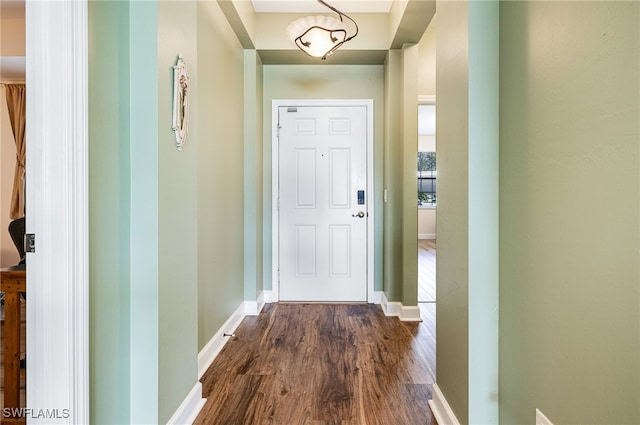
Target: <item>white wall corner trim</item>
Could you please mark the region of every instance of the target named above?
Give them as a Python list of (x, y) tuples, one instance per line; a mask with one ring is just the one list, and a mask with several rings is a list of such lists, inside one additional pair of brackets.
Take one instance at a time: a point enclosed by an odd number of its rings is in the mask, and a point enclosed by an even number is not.
[(381, 304), (384, 293), (383, 291), (372, 291), (370, 293), (368, 302), (372, 304)]
[(398, 302), (389, 302), (387, 298), (385, 293), (383, 292), (381, 296), (381, 306), (386, 316), (400, 316), (402, 304)]
[(432, 399), (427, 402), (439, 425), (461, 425), (439, 388), (437, 384), (434, 384), (432, 388)]
[(178, 408), (174, 414), (169, 420), (167, 424), (170, 425), (191, 425), (194, 421), (204, 405), (207, 399), (202, 398), (202, 384), (198, 381)]
[(422, 321), (420, 314), (420, 308), (417, 306), (405, 306), (403, 305), (401, 310), (400, 319), (403, 321)]
[(230, 337), (225, 337), (224, 334), (232, 334), (244, 318), (246, 316), (245, 309), (245, 303), (243, 302), (232, 314), (217, 332), (213, 336), (207, 344), (203, 348), (198, 355), (198, 379), (200, 379), (220, 352)]
[(264, 301), (265, 295), (262, 291), (258, 296), (256, 301), (244, 301), (245, 309), (245, 314), (248, 316), (255, 316), (259, 315), (263, 308), (265, 304), (265, 299)]
[(273, 303), (278, 301), (274, 291), (269, 290), (265, 290), (264, 292), (263, 290), (264, 298), (264, 302), (267, 303)]
[(384, 312), (386, 316), (394, 316), (398, 317), (402, 321), (422, 321), (420, 314), (420, 310), (418, 306), (405, 306), (400, 302), (392, 302), (388, 301), (384, 292), (381, 292), (381, 301), (380, 303)]

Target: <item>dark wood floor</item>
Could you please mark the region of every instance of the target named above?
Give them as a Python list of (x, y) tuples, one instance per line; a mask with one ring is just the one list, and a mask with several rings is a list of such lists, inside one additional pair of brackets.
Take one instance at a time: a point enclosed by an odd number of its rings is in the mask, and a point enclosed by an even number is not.
[(396, 317), (385, 317), (379, 305), (268, 304), (258, 317), (246, 317), (202, 378), (203, 396), (208, 400), (194, 424), (239, 425), (273, 424), (280, 425), (312, 424), (371, 425), (405, 425), (436, 424), (427, 404), (435, 378), (435, 304), (420, 304), (424, 322), (402, 322)]
[[(4, 407), (4, 327), (4, 305), (0, 310), (0, 413)], [(26, 344), (26, 303), (23, 302), (21, 306), (21, 324), (22, 328), (21, 333), (21, 352), (25, 354)], [(20, 399), (21, 407), (26, 407), (26, 372), (24, 368), (20, 372)]]
[(436, 298), (436, 240), (418, 240), (418, 302), (435, 302)]

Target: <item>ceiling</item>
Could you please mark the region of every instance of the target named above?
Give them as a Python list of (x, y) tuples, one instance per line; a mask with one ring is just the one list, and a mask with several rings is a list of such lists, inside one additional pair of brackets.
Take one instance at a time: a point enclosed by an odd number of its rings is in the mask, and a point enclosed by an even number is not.
[(318, 0), (225, 0), (218, 2), (228, 21), (245, 49), (256, 49), (264, 65), (282, 65), (305, 64), (330, 65), (339, 64), (383, 65), (389, 49), (400, 49), (405, 45), (419, 42), (435, 13), (435, 0), (324, 0), (331, 6), (353, 18), (357, 23), (359, 29), (358, 36), (338, 49), (330, 58), (324, 61), (302, 54), (286, 36), (286, 27), (296, 19), (313, 14), (332, 15), (331, 11)]
[[(251, 0), (255, 11), (259, 13), (326, 13), (327, 9), (316, 0)], [(389, 13), (393, 0), (328, 0), (327, 3), (345, 13)]]
[[(327, 0), (330, 5), (347, 14), (353, 14), (360, 27), (360, 35), (340, 49), (328, 61), (319, 61), (302, 54), (284, 35), (284, 29), (293, 18), (307, 14), (326, 14), (331, 12), (316, 0), (226, 0), (218, 2), (244, 48), (257, 50), (264, 64), (349, 64), (378, 65), (383, 64), (389, 49), (399, 49), (406, 43), (415, 43), (419, 41), (435, 11), (435, 0)], [(4, 80), (17, 80), (24, 79), (24, 59), (3, 49), (0, 61), (0, 77)], [(0, 19), (24, 19), (25, 9), (25, 0), (0, 0)]]
[[(259, 13), (326, 13), (326, 8), (315, 0), (251, 0), (254, 10)], [(328, 3), (345, 13), (389, 13), (393, 0), (329, 0)], [(7, 19), (24, 18), (25, 8), (25, 0), (0, 0), (0, 17)]]
[[(327, 9), (316, 0), (251, 0), (254, 10), (259, 13), (326, 13)], [(345, 13), (389, 13), (394, 0), (329, 0), (328, 3)], [(25, 0), (0, 0), (0, 18), (9, 19), (24, 18), (25, 12)]]

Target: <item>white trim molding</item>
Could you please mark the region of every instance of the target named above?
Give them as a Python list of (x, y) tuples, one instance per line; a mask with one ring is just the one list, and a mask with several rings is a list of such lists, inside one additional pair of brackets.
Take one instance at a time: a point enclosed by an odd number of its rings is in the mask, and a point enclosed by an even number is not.
[(273, 303), (278, 301), (274, 291), (269, 290), (265, 290), (264, 292), (263, 290), (265, 304), (266, 303)]
[(383, 292), (381, 300), (381, 306), (386, 316), (400, 316), (402, 309), (402, 303), (398, 302), (389, 302), (384, 293)]
[(206, 371), (220, 352), (230, 337), (225, 335), (233, 334), (236, 329), (246, 315), (246, 307), (244, 301), (234, 312), (203, 348), (198, 355), (198, 380), (202, 377)]
[[(88, 18), (87, 1), (44, 2), (28, 0), (25, 5), (26, 37), (27, 132), (29, 141), (26, 147), (28, 160), (26, 194), (26, 231), (36, 235), (36, 252), (27, 254), (27, 283), (30, 307), (27, 311), (27, 355), (29, 362), (27, 408), (32, 411), (68, 409), (69, 415), (55, 421), (59, 424), (88, 424), (90, 419), (89, 408), (89, 359), (88, 198)], [(28, 417), (29, 424), (50, 423), (52, 418)]]
[(245, 315), (250, 316), (255, 316), (259, 315), (263, 308), (265, 304), (265, 296), (264, 292), (261, 292), (258, 297), (256, 301), (244, 301), (245, 311)]
[(279, 183), (278, 116), (279, 107), (286, 106), (296, 107), (309, 106), (317, 107), (326, 106), (344, 107), (351, 106), (363, 106), (367, 108), (367, 139), (366, 143), (367, 179), (367, 189), (366, 198), (372, 201), (368, 204), (367, 237), (367, 302), (374, 303), (374, 280), (375, 222), (376, 218), (374, 196), (375, 191), (374, 160), (374, 133), (375, 129), (374, 122), (374, 104), (373, 99), (273, 99), (272, 104), (272, 132), (271, 139), (272, 161), (272, 266), (272, 290), (267, 302), (279, 302), (279, 247), (278, 243), (279, 227), (279, 212), (278, 208), (279, 190)]
[(403, 321), (417, 321), (422, 322), (419, 306), (404, 306), (403, 304), (401, 311), (400, 319)]
[(420, 234), (418, 235), (418, 239), (423, 240), (435, 240), (436, 238), (436, 234), (426, 233), (422, 234)]
[(399, 317), (400, 321), (422, 321), (420, 314), (420, 310), (418, 306), (405, 306), (400, 302), (391, 302), (387, 300), (385, 292), (381, 292), (381, 299), (380, 303), (382, 308), (385, 315), (390, 317), (393, 316)]
[(434, 384), (432, 388), (432, 399), (428, 401), (429, 406), (439, 425), (461, 425), (448, 403), (437, 384)]
[(380, 305), (382, 302), (382, 298), (385, 292), (381, 291), (374, 291), (370, 294), (368, 302), (371, 304), (375, 304)]
[(206, 402), (206, 399), (202, 398), (202, 384), (198, 381), (196, 384), (167, 423), (167, 425), (191, 425), (195, 420), (197, 416)]

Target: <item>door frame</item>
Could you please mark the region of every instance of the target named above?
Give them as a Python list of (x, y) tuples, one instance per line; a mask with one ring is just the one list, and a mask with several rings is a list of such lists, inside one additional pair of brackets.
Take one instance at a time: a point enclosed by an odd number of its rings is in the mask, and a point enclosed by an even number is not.
[(77, 1), (53, 2), (26, 1), (25, 8), (27, 108), (26, 132), (28, 136), (26, 202), (28, 210), (37, 213), (26, 215), (26, 232), (36, 234), (36, 251), (27, 255), (27, 353), (29, 368), (27, 375), (28, 394), (26, 415), (28, 423), (49, 423), (53, 417), (33, 416), (43, 409), (56, 413), (56, 423), (79, 424), (89, 423), (89, 331), (88, 226), (88, 35), (87, 0)]
[(374, 104), (373, 99), (273, 99), (272, 104), (272, 135), (271, 139), (272, 169), (272, 178), (271, 182), (272, 196), (272, 296), (269, 301), (279, 302), (279, 210), (278, 206), (279, 194), (279, 156), (278, 141), (279, 137), (278, 120), (279, 107), (349, 107), (364, 106), (366, 110), (366, 161), (367, 183), (366, 197), (370, 200), (367, 206), (368, 213), (367, 228), (367, 268), (366, 272), (367, 288), (367, 302), (372, 303), (379, 302), (374, 295), (374, 249), (375, 243), (374, 239), (375, 207), (374, 192)]

